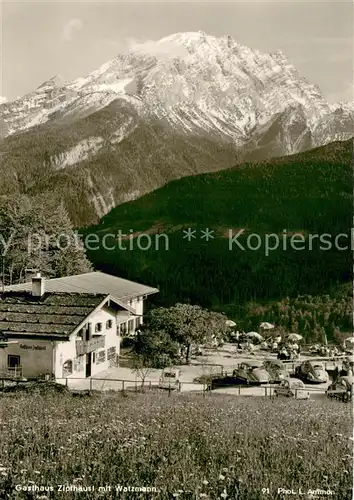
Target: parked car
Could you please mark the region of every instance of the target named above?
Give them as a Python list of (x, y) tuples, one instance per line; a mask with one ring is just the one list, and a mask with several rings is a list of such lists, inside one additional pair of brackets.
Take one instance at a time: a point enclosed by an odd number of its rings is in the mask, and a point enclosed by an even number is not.
[(239, 383), (254, 384), (269, 383), (270, 379), (270, 375), (263, 365), (263, 362), (259, 360), (251, 360), (253, 361), (242, 362), (233, 372), (233, 377), (237, 379)]
[(318, 384), (319, 383), (325, 383), (329, 381), (329, 376), (322, 363), (318, 361), (314, 360), (307, 360), (300, 365), (295, 368), (295, 376), (308, 383)]
[(353, 386), (353, 376), (341, 376), (333, 383), (329, 386), (326, 392), (326, 396), (329, 398), (334, 398), (344, 402), (352, 402)]
[(167, 368), (162, 371), (162, 372), (161, 376), (159, 380), (159, 388), (165, 389), (178, 390), (180, 385), (180, 371), (179, 369), (171, 368)]
[(281, 362), (283, 361), (272, 359), (266, 359), (263, 364), (264, 367), (267, 371), (269, 373), (270, 381), (274, 383), (278, 383), (285, 379), (289, 377), (289, 373), (287, 368), (286, 365)]
[(274, 390), (274, 396), (280, 396), (297, 399), (310, 399), (310, 394), (301, 380), (297, 380), (288, 378), (283, 380), (278, 388)]

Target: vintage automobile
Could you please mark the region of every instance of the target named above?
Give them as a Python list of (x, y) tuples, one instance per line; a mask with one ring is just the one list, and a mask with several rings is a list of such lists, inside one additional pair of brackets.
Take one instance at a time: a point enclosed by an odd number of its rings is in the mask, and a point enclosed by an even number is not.
[(295, 376), (308, 383), (316, 384), (328, 382), (329, 376), (322, 363), (316, 360), (307, 360), (300, 365), (295, 368)]
[(271, 384), (272, 383), (278, 383), (285, 379), (289, 377), (289, 373), (287, 368), (286, 365), (279, 360), (271, 359), (266, 359), (263, 364), (264, 368), (266, 369), (269, 374)]
[(179, 369), (171, 368), (167, 368), (163, 370), (160, 378), (158, 387), (162, 389), (177, 390), (179, 389), (180, 385), (179, 378), (180, 380), (180, 371)]
[(333, 383), (329, 386), (326, 392), (326, 396), (329, 398), (334, 398), (344, 402), (352, 402), (353, 384), (353, 376), (341, 376)]
[(278, 396), (282, 396), (290, 398), (301, 399), (310, 399), (310, 393), (306, 389), (305, 385), (301, 380), (295, 379), (286, 378), (281, 382), (279, 387), (274, 390), (274, 395), (278, 397)]
[(253, 361), (242, 362), (233, 372), (233, 376), (237, 381), (238, 383), (251, 384), (256, 384), (269, 383), (270, 379), (270, 375), (263, 365), (263, 362), (260, 360), (251, 360)]

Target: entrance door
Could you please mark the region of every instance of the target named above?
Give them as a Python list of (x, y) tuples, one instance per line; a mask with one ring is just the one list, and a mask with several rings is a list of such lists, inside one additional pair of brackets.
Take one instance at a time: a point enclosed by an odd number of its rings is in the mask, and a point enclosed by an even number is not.
[(16, 355), (8, 355), (8, 368), (14, 368), (20, 365), (20, 356)]
[(92, 357), (92, 353), (88, 353), (87, 355), (86, 353), (86, 370), (85, 375), (86, 377), (90, 377), (91, 375), (91, 367)]

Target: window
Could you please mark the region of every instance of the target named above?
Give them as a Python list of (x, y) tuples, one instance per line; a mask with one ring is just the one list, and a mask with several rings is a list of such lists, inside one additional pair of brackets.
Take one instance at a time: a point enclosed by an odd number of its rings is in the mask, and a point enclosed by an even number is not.
[(113, 346), (108, 349), (107, 350), (107, 360), (115, 359), (116, 355), (116, 348), (117, 347)]
[(92, 354), (92, 363), (95, 363), (96, 355), (94, 351)]
[(128, 325), (128, 331), (129, 333), (134, 332), (135, 326), (135, 320), (133, 319), (131, 320), (129, 320)]
[(110, 318), (108, 321), (107, 319), (106, 325), (106, 329), (111, 329), (113, 324), (113, 322)]
[(20, 365), (20, 356), (14, 355), (8, 355), (8, 368), (15, 368), (15, 367)]
[(68, 360), (64, 362), (63, 367), (63, 376), (64, 378), (72, 374), (73, 372), (73, 364), (72, 360)]
[(102, 323), (97, 323), (95, 326), (95, 330), (96, 334), (97, 332), (101, 332), (102, 330)]
[(106, 354), (105, 350), (102, 350), (97, 353), (96, 364), (99, 364), (105, 362), (106, 358)]
[(294, 381), (296, 380), (292, 381), (291, 386), (293, 388), (304, 388), (304, 386), (303, 382), (299, 380), (300, 381)]
[(120, 326), (120, 331), (122, 336), (126, 334), (127, 332), (127, 323), (122, 323)]

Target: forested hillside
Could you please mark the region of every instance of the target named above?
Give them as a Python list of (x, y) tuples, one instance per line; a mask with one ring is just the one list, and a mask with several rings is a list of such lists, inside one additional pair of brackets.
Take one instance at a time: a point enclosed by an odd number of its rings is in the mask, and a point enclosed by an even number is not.
[[(350, 248), (350, 228), (352, 224), (352, 141), (336, 143), (301, 154), (242, 166), (220, 172), (189, 177), (173, 182), (134, 202), (127, 203), (111, 211), (98, 226), (87, 229), (84, 234), (96, 234), (99, 241), (96, 250), (90, 250), (88, 254), (95, 266), (103, 270), (160, 287), (160, 293), (156, 300), (164, 305), (185, 301), (224, 311), (241, 320), (256, 314), (257, 318), (277, 321), (288, 328), (320, 337), (322, 327), (330, 329), (330, 337), (335, 334), (336, 329), (347, 330), (350, 326), (348, 312), (351, 308), (351, 299), (348, 293), (339, 287), (340, 298), (331, 304), (333, 288), (338, 290), (338, 286), (352, 281), (352, 256)], [(286, 250), (282, 245), (266, 254), (264, 243), (270, 233), (278, 236), (281, 244), (296, 234), (304, 238), (303, 250), (288, 244)], [(135, 233), (135, 239), (131, 243), (125, 240), (127, 249), (103, 249), (103, 238), (109, 234), (117, 234), (119, 230), (127, 234)], [(142, 250), (137, 247), (137, 235), (139, 231), (151, 235), (151, 249)], [(252, 250), (247, 245), (248, 237), (255, 233), (261, 240), (261, 248)], [(244, 247), (245, 251), (229, 241), (230, 228), (234, 236), (240, 229), (245, 230), (238, 240)], [(157, 249), (154, 233), (166, 234), (168, 238), (168, 250), (162, 241)], [(269, 303), (261, 314), (254, 312), (255, 303)], [(197, 231), (191, 241), (184, 238), (187, 228)], [(207, 228), (215, 232), (208, 242), (202, 232)], [(326, 235), (332, 245), (321, 245), (320, 235)], [(339, 241), (344, 250), (334, 243), (338, 234), (344, 234)], [(314, 296), (294, 300), (299, 295)], [(306, 307), (312, 314), (305, 314)], [(114, 246), (112, 238), (108, 243)]]

